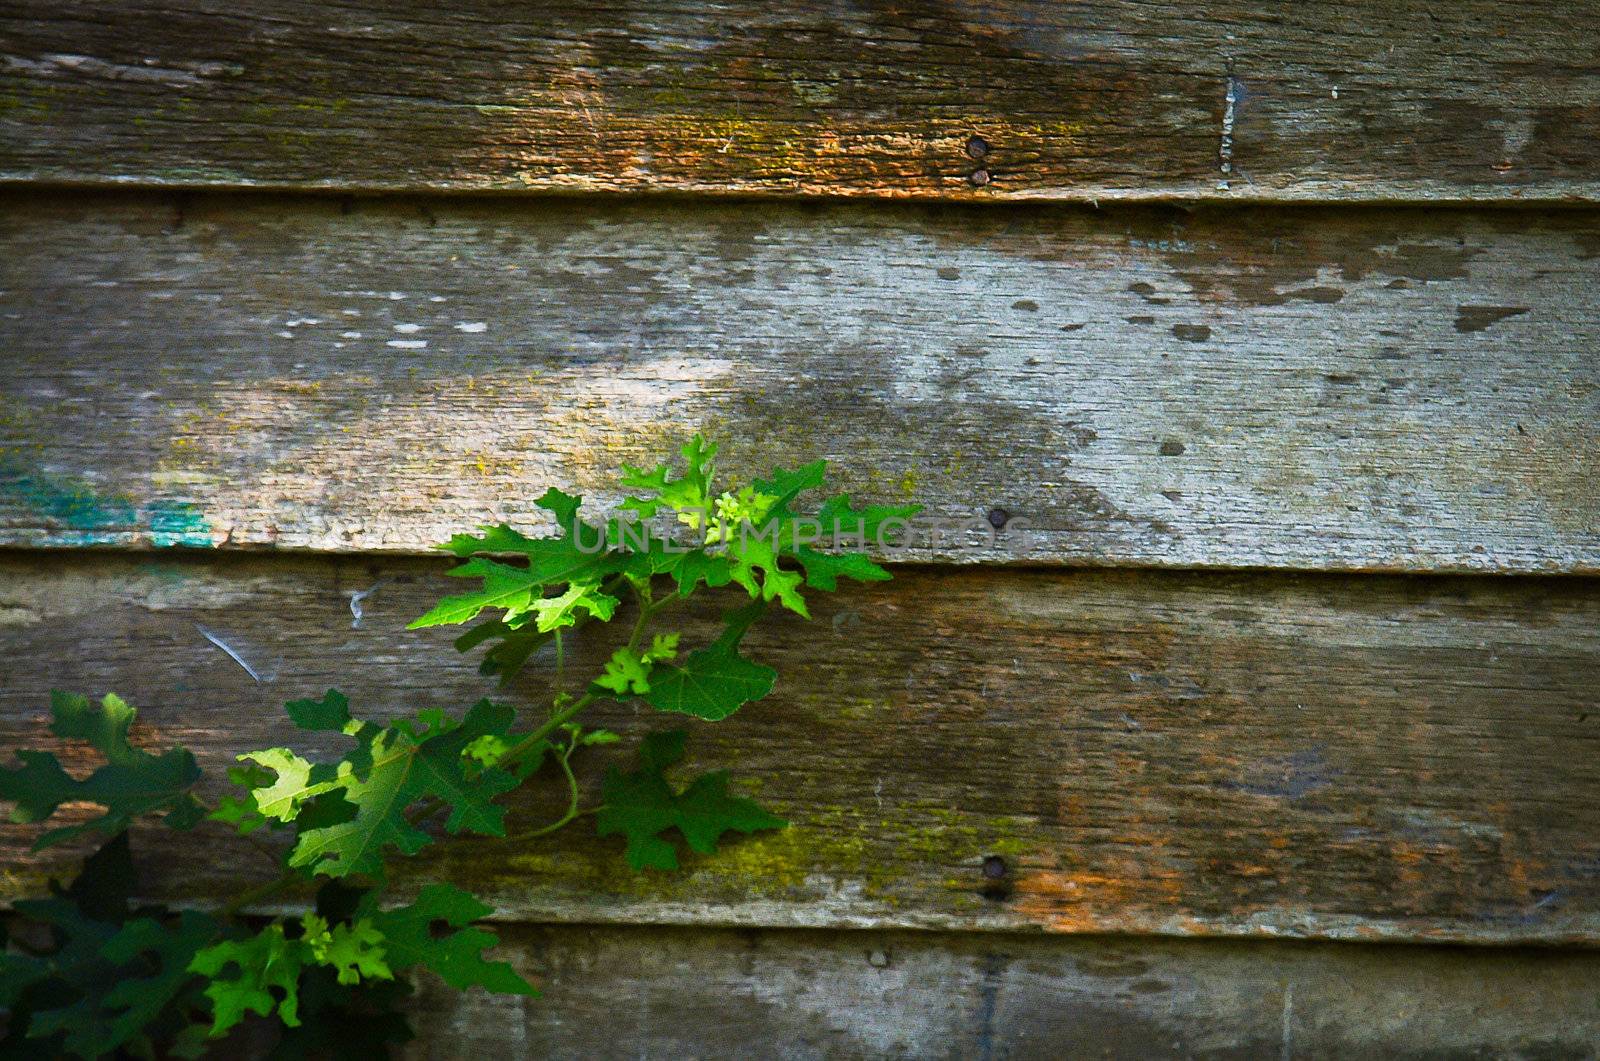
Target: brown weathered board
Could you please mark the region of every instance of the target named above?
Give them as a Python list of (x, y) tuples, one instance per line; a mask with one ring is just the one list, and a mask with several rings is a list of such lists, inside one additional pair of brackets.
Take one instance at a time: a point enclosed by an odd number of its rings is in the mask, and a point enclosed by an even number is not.
[(455, 190), (679, 190), (741, 193), (1104, 200), (1119, 198), (1594, 200), (1600, 193), (1600, 23), (1589, 3), (1385, 0), (1290, 5), (1278, 2), (902, 3), (660, 3), (510, 5), (482, 0), (447, 5), (299, 0), (146, 0), (110, 5), (79, 0), (13, 0), (0, 14), (0, 180)]
[[(1600, 594), (1593, 580), (906, 569), (894, 581), (813, 601), (814, 622), (780, 617), (752, 632), (747, 651), (782, 674), (774, 696), (717, 725), (692, 724), (691, 763), (735, 768), (739, 786), (794, 822), (790, 830), (754, 837), (672, 875), (630, 873), (617, 842), (580, 829), (540, 842), (446, 841), (417, 863), (419, 873), (461, 882), (513, 919), (809, 926), (866, 926), (1443, 940), (1600, 942), (1600, 702)], [(121, 693), (143, 709), (148, 743), (187, 742), (217, 775), (234, 752), (289, 743), (328, 751), (336, 745), (291, 731), (280, 703), (341, 686), (359, 714), (382, 719), (431, 705), (463, 707), (493, 689), (450, 646), (451, 628), (406, 634), (401, 627), (457, 583), (423, 561), (349, 558), (79, 554), (15, 553), (0, 562), (0, 748), (43, 741), (49, 688)], [(198, 836), (139, 830), (149, 893), (208, 901), (272, 870), (269, 860), (210, 825)], [(70, 868), (70, 852), (28, 856), (28, 828), (5, 827), (1, 852), (13, 897)], [(635, 735), (689, 721), (640, 708), (607, 708), (596, 719)], [(527, 830), (554, 814), (559, 793), (546, 792), (514, 813), (512, 829)], [(589, 785), (632, 752), (606, 748), (581, 765)], [(595, 669), (609, 645), (578, 637), (574, 666)], [(531, 705), (546, 669), (500, 695)], [(707, 633), (708, 607), (690, 616), (686, 645)], [(988, 857), (1005, 860), (1000, 878), (984, 873)]]
[(909, 933), (501, 927), (501, 951), (543, 987), (542, 999), (526, 999), (430, 987), (414, 1007), (415, 1057), (620, 1059), (701, 1057), (828, 1058), (1290, 1058), (1587, 1057), (1600, 1037), (1600, 958), (1591, 953), (1174, 941), (1090, 938), (1054, 939)]
[(652, 463), (701, 428), (721, 442), (733, 473), (827, 457), (858, 499), (923, 502), (941, 520), (1014, 517), (993, 548), (979, 535), (917, 536), (911, 557), (1187, 567), (1596, 572), (1600, 557), (1600, 213), (1264, 209), (1190, 213), (1155, 207), (1010, 209), (594, 202), (385, 201), (16, 193), (0, 201), (0, 540), (12, 544), (218, 544), (349, 551), (418, 551), (480, 521), (541, 522), (532, 500), (554, 483), (612, 502), (619, 462)]

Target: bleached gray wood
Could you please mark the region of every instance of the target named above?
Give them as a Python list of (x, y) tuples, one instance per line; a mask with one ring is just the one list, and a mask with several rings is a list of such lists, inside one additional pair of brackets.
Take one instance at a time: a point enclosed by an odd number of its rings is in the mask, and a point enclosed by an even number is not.
[(1397, 1058), (1587, 1056), (1600, 1034), (1596, 956), (1586, 952), (1183, 942), (1102, 938), (1050, 939), (869, 932), (684, 931), (505, 927), (501, 952), (542, 984), (546, 996), (533, 1000), (429, 988), (414, 1011), (419, 1038), (408, 1054), (417, 1058), (673, 1059), (687, 1057), (840, 1058), (1106, 1058), (1335, 1057), (1389, 1061)]
[(1600, 553), (1600, 214), (1289, 210), (1184, 213), (1150, 208), (1001, 210), (721, 204), (10, 195), (0, 235), (0, 542), (41, 545), (185, 543), (346, 551), (417, 551), (484, 520), (540, 526), (532, 499), (557, 484), (612, 502), (619, 463), (653, 463), (699, 429), (721, 442), (732, 474), (827, 457), (858, 500), (919, 501), (942, 520), (1015, 518), (992, 549), (981, 536), (919, 537), (913, 558), (1185, 567), (1596, 572)]

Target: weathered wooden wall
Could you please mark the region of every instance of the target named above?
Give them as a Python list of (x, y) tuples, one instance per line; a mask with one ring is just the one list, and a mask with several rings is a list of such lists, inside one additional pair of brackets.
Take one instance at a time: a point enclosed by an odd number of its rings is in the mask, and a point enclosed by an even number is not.
[(1361, 210), (1002, 209), (715, 204), (375, 202), (14, 194), (0, 245), (0, 309), (8, 323), (10, 391), (0, 436), (23, 484), (0, 496), (0, 537), (25, 544), (189, 542), (340, 550), (418, 550), (489, 517), (537, 524), (531, 484), (562, 481), (590, 492), (701, 427), (723, 441), (737, 469), (830, 456), (857, 495), (919, 500), (941, 516), (979, 518), (997, 506), (1022, 520), (995, 549), (919, 543), (917, 558), (1209, 567), (1597, 572), (1600, 556), (1600, 214)]
[[(1593, 677), (1600, 672), (1600, 599), (1594, 581), (956, 570), (904, 568), (894, 582), (817, 601), (813, 623), (784, 617), (751, 633), (749, 651), (785, 676), (771, 699), (696, 733), (690, 752), (702, 764), (735, 762), (792, 829), (754, 838), (682, 875), (629, 874), (613, 841), (565, 837), (516, 847), (464, 839), (436, 848), (421, 873), (461, 880), (508, 914), (542, 920), (894, 927), (1600, 943), (1600, 812), (1586, 797), (1600, 782), (1600, 761), (1573, 752), (1594, 745)], [(153, 737), (188, 743), (218, 775), (242, 745), (274, 746), (290, 738), (278, 700), (335, 683), (374, 718), (483, 695), (475, 660), (452, 652), (453, 629), (406, 634), (402, 627), (450, 588), (434, 562), (315, 557), (63, 558), (41, 570), (33, 553), (3, 557), (7, 655), (27, 662), (0, 693), (0, 742), (36, 737), (50, 688), (116, 688), (141, 707)], [(149, 887), (200, 899), (236, 882), (239, 866), (156, 858)], [(65, 855), (29, 856), (18, 833), (1, 849), (19, 887), (34, 887)], [(631, 732), (661, 724), (649, 709), (613, 709), (597, 716)], [(348, 594), (372, 588), (359, 628), (352, 628)], [(205, 635), (227, 642), (266, 681), (257, 681)], [(992, 854), (1010, 865), (999, 887), (981, 871)], [(141, 840), (171, 849), (174, 835), (157, 827)], [(709, 605), (688, 629), (711, 628), (718, 613)], [(535, 672), (513, 689), (536, 692), (545, 675)], [(525, 805), (530, 828), (551, 808)]]
[(1065, 940), (915, 933), (560, 928), (523, 929), (508, 936), (529, 975), (548, 985), (547, 999), (532, 1001), (434, 990), (418, 1008), (441, 1025), (418, 1056), (466, 1059), (517, 1053), (538, 1058), (652, 1057), (885, 1058), (1237, 1057), (1241, 1058), (1584, 1057), (1599, 1036), (1591, 956), (1569, 952), (1349, 946), (1311, 948), (1289, 944), (1201, 944), (1168, 940), (1086, 937)]
[(0, 15), (7, 60), (0, 69), (0, 119), (13, 136), (0, 170), (6, 180), (418, 190), (689, 191), (939, 198), (1216, 198), (1328, 200), (1594, 200), (1600, 192), (1600, 40), (1593, 5), (1532, 0), (1366, 0), (1287, 5), (1274, 0), (1019, 2), (704, 2), (542, 3), (535, 9), (501, 0), (456, 3), (173, 0), (13, 0)]
[[(424, 990), (418, 1056), (1591, 1056), (1600, 1037), (1600, 809), (1600, 7), (1593, 2), (1091, 3), (466, 4), (20, 0), (0, 7), (0, 480), (0, 749), (39, 741), (50, 687), (120, 692), (141, 707), (151, 740), (183, 740), (216, 769), (243, 744), (287, 740), (279, 703), (338, 684), (372, 717), (479, 697), (488, 687), (442, 632), (401, 630), (444, 587), (429, 544), (486, 519), (540, 525), (530, 499), (550, 483), (605, 494), (615, 465), (651, 459), (699, 428), (722, 440), (733, 471), (827, 456), (858, 498), (920, 501), (941, 517), (1011, 518), (999, 538), (914, 542), (890, 582), (820, 602), (813, 625), (780, 619), (749, 644), (784, 675), (773, 698), (695, 736), (696, 762), (740, 765), (748, 788), (796, 823), (667, 877), (627, 873), (615, 844), (578, 834), (501, 851), (455, 842), (422, 860), (406, 886), (448, 874), (495, 903), (512, 958), (551, 991), (544, 1003)], [(148, 894), (206, 902), (256, 872), (151, 831)], [(35, 891), (75, 853), (27, 854), (28, 831), (5, 828), (0, 899)], [(607, 722), (636, 734), (661, 720), (613, 708)]]

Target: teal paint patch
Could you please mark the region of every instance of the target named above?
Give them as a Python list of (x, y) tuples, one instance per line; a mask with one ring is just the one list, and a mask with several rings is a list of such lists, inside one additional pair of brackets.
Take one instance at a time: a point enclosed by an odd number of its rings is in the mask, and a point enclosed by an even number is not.
[(158, 500), (146, 506), (144, 514), (152, 544), (158, 547), (186, 547), (209, 548), (213, 545), (209, 524), (199, 507), (190, 502), (170, 500)]
[(213, 545), (209, 524), (200, 508), (189, 501), (155, 500), (140, 509), (129, 496), (100, 494), (84, 480), (45, 473), (25, 466), (14, 458), (0, 458), (0, 496), (39, 515), (44, 521), (60, 529), (43, 537), (44, 544), (74, 546), (122, 544), (144, 532), (156, 547), (209, 547)]
[(27, 469), (14, 459), (0, 460), (0, 493), (64, 528), (64, 533), (48, 536), (51, 544), (83, 545), (110, 544), (134, 531), (137, 526), (137, 510), (131, 499), (121, 496), (103, 496), (83, 481)]

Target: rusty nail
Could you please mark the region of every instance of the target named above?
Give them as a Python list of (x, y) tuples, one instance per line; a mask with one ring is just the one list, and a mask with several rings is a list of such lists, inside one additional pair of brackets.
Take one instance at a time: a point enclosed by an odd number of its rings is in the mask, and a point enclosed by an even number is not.
[(982, 866), (982, 872), (985, 878), (992, 880), (999, 880), (1007, 874), (1008, 868), (1004, 858), (994, 855), (985, 857)]
[(982, 187), (990, 183), (991, 176), (988, 170), (984, 169), (977, 169), (969, 177), (969, 182), (975, 186)]

